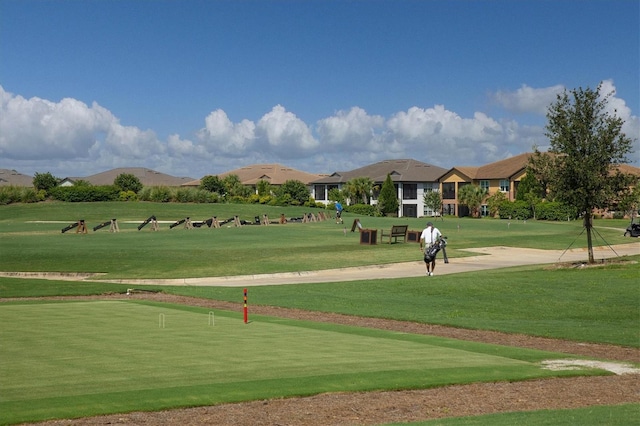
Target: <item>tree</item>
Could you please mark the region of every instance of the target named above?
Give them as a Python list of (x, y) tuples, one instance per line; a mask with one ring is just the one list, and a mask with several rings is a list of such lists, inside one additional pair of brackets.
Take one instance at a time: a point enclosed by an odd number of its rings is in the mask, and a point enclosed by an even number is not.
[(623, 191), (617, 195), (617, 210), (619, 210), (630, 217), (632, 222), (633, 222), (640, 208), (640, 177), (629, 174), (626, 176), (628, 180)]
[(443, 221), (442, 214), (442, 203), (443, 205), (441, 194), (437, 191), (434, 190), (425, 192), (423, 196), (423, 200), (425, 207), (431, 210), (436, 213), (440, 213), (442, 219)]
[(524, 201), (531, 207), (534, 217), (536, 217), (536, 205), (542, 201), (543, 195), (543, 190), (539, 180), (535, 176), (532, 170), (529, 167), (524, 177), (520, 182), (517, 188), (516, 197), (516, 201)]
[(393, 214), (398, 212), (399, 204), (395, 187), (392, 181), (390, 174), (388, 174), (381, 188), (380, 193), (378, 197), (378, 207), (381, 213), (385, 214)]
[(141, 190), (143, 186), (139, 179), (135, 175), (126, 173), (122, 173), (114, 179), (113, 185), (119, 188), (122, 192), (132, 191), (137, 194)]
[(346, 197), (344, 192), (337, 188), (331, 188), (328, 192), (328, 200), (335, 202), (338, 202), (343, 204), (346, 203)]
[(260, 196), (270, 195), (272, 190), (270, 182), (266, 180), (262, 179), (258, 181), (256, 185), (257, 193)]
[(207, 175), (201, 179), (200, 188), (201, 189), (209, 191), (213, 193), (216, 193), (223, 196), (225, 192), (225, 188), (224, 184), (217, 175), (213, 176), (211, 175)]
[(60, 180), (54, 176), (49, 172), (44, 173), (40, 173), (36, 172), (33, 179), (32, 183), (36, 190), (44, 190), (47, 194), (53, 188), (57, 186)]
[(533, 155), (529, 157), (527, 169), (527, 173), (531, 172), (539, 184), (541, 193), (540, 197), (549, 201), (553, 201), (554, 197), (551, 186), (551, 182), (555, 180), (553, 174), (554, 173), (553, 156), (548, 153), (540, 152), (536, 146), (534, 146), (534, 151)]
[(507, 196), (502, 191), (498, 191), (493, 194), (487, 198), (486, 202), (489, 210), (489, 214), (493, 217), (497, 216), (500, 212), (500, 207), (503, 203), (508, 202)]
[(346, 182), (344, 190), (348, 195), (352, 203), (357, 200), (361, 201), (364, 204), (369, 204), (369, 200), (371, 195), (373, 191), (376, 187), (375, 183), (368, 177), (357, 177)]
[(248, 197), (252, 191), (250, 187), (243, 185), (238, 175), (234, 174), (230, 174), (223, 178), (222, 181), (224, 188), (225, 195), (231, 197)]
[(472, 217), (480, 217), (480, 207), (488, 192), (486, 188), (483, 188), (477, 185), (470, 184), (462, 186), (459, 190), (458, 196), (458, 200), (460, 204), (468, 206), (470, 210)]
[(286, 199), (289, 198), (293, 201), (292, 204), (297, 205), (304, 205), (304, 203), (308, 202), (310, 197), (310, 193), (308, 187), (302, 182), (298, 180), (286, 180), (280, 187), (277, 192), (278, 198), (282, 198)]
[(550, 141), (550, 152), (555, 154), (553, 158), (553, 179), (552, 186), (558, 200), (576, 208), (579, 213), (583, 215), (587, 238), (589, 263), (594, 263), (592, 234), (593, 209), (608, 207), (620, 192), (624, 191), (629, 179), (620, 172), (617, 166), (629, 162), (627, 156), (632, 150), (632, 141), (621, 130), (624, 121), (616, 115), (608, 112), (607, 108), (611, 93), (601, 96), (601, 83), (596, 90), (581, 88), (559, 94), (555, 103), (550, 106), (547, 113), (546, 135)]

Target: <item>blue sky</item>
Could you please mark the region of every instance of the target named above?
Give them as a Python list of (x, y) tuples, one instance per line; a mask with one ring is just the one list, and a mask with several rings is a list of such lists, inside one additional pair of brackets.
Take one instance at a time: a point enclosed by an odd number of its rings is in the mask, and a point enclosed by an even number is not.
[(348, 170), (389, 158), (411, 158), (444, 167), (480, 165), (532, 150), (533, 144), (545, 148), (545, 110), (561, 90), (597, 86), (614, 93), (610, 104), (626, 122), (624, 132), (636, 140), (631, 160), (639, 166), (640, 2), (631, 0), (413, 1), (398, 0), (220, 1), (89, 0), (85, 1), (0, 0), (0, 168), (15, 169), (23, 173), (50, 172), (59, 177), (88, 175), (117, 167), (147, 167), (177, 176), (201, 177), (256, 163), (278, 163), (317, 174)]

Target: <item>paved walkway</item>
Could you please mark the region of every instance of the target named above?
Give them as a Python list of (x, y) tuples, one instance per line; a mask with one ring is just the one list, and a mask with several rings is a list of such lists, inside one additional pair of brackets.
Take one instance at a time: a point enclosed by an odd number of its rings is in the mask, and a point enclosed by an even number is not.
[[(173, 279), (142, 279), (98, 280), (99, 275), (89, 274), (76, 274), (12, 272), (0, 272), (0, 276), (60, 280), (85, 281), (95, 281), (136, 285), (213, 286), (240, 287), (348, 281), (413, 277), (425, 276), (426, 269), (423, 260), (399, 263), (323, 270), (234, 276)], [(541, 250), (498, 246), (465, 250), (479, 254), (474, 256), (450, 259), (448, 264), (444, 263), (440, 253), (437, 262), (434, 279), (441, 275), (527, 265), (551, 264), (561, 262), (586, 262), (588, 257), (586, 249), (556, 250)], [(640, 254), (640, 241), (621, 245), (594, 247), (594, 256), (596, 261), (620, 256)]]
[[(425, 276), (426, 269), (423, 260), (391, 264), (286, 273), (215, 277), (158, 280), (153, 279), (110, 281), (129, 284), (211, 286), (246, 287), (272, 285), (349, 281), (367, 279), (381, 279)], [(504, 247), (489, 247), (466, 250), (480, 255), (460, 258), (450, 258), (448, 264), (444, 264), (441, 253), (438, 258), (434, 278), (440, 275), (526, 265), (547, 264), (562, 262), (581, 262), (588, 259), (587, 249), (574, 249), (564, 252), (560, 250), (545, 250)], [(594, 259), (599, 260), (620, 256), (640, 254), (640, 241), (634, 243), (594, 248)]]

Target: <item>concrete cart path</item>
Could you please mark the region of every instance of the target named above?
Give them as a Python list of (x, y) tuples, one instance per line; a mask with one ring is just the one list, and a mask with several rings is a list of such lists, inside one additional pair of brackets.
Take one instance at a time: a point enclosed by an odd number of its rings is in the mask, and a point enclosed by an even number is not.
[[(575, 262), (586, 262), (588, 256), (586, 248), (566, 250), (544, 250), (498, 246), (465, 250), (479, 255), (460, 258), (452, 258), (445, 264), (440, 253), (438, 259), (434, 277), (426, 277), (426, 268), (422, 260), (390, 264), (343, 268), (313, 271), (287, 272), (281, 273), (215, 277), (172, 279), (135, 279), (99, 280), (99, 274), (68, 274), (37, 272), (0, 272), (0, 277), (10, 277), (33, 278), (57, 280), (94, 281), (135, 285), (213, 286), (240, 287), (331, 282), (396, 278), (417, 277), (423, 276), (427, 279), (437, 279), (437, 276), (458, 273), (517, 266)], [(640, 242), (608, 246), (594, 247), (594, 257), (596, 261), (620, 256), (640, 254)]]
[[(473, 249), (466, 249), (479, 255), (460, 258), (450, 258), (448, 264), (444, 264), (441, 253), (438, 258), (434, 277), (427, 278), (423, 260), (390, 264), (311, 271), (217, 277), (173, 279), (128, 279), (99, 281), (137, 285), (169, 285), (247, 287), (273, 285), (331, 282), (414, 277), (423, 276), (427, 279), (436, 279), (440, 275), (526, 265), (549, 264), (561, 262), (586, 262), (588, 255), (586, 249), (556, 250), (546, 250), (506, 247), (499, 246)], [(640, 255), (640, 242), (633, 243), (610, 246), (594, 247), (594, 258), (599, 260), (628, 255)], [(91, 277), (84, 276), (80, 279), (91, 280)]]

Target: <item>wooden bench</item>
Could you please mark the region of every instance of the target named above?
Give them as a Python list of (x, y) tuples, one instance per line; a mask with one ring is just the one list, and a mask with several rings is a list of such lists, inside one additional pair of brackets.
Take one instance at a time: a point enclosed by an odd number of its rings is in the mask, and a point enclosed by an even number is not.
[(405, 243), (407, 240), (408, 225), (393, 225), (390, 231), (386, 232), (385, 230), (381, 230), (380, 236), (381, 242), (388, 237), (389, 241), (390, 245), (393, 239), (396, 243), (398, 238), (402, 238)]

